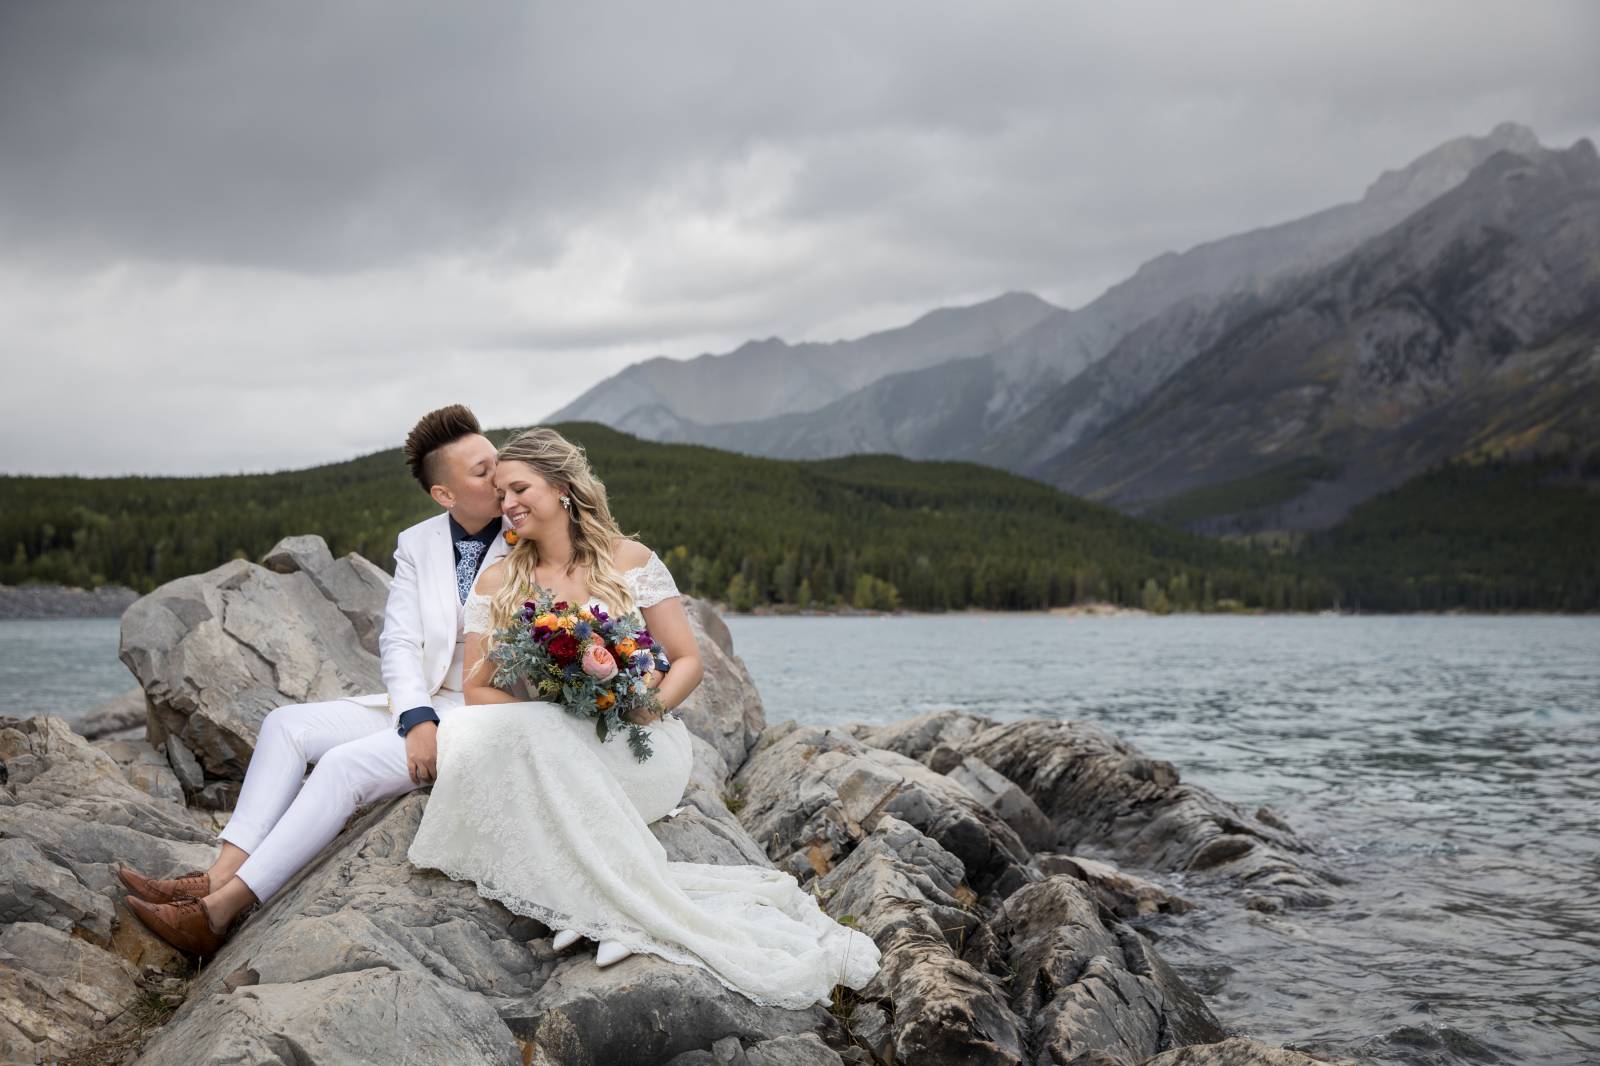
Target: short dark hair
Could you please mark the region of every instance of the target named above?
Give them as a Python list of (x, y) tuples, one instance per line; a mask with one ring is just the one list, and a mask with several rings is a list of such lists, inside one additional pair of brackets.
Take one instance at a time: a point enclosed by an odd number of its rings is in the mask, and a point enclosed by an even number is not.
[(429, 412), (418, 421), (407, 436), (404, 446), (404, 454), (411, 473), (425, 492), (430, 492), (433, 485), (439, 483), (437, 454), (438, 450), (466, 436), (482, 433), (479, 422), (471, 410), (464, 405), (455, 404)]

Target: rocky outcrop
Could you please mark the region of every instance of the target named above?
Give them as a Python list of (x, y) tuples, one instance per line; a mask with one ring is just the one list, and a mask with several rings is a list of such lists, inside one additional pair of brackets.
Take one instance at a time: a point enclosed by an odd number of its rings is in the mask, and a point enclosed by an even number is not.
[(0, 927), (0, 1041), (0, 1062), (29, 1064), (48, 1061), (115, 1028), (136, 1008), (141, 992), (135, 969), (129, 963), (87, 942), (51, 926), (29, 921), (8, 922)]
[(149, 933), (126, 911), (111, 865), (128, 860), (151, 869), (188, 869), (212, 858), (211, 836), (180, 803), (156, 797), (131, 785), (119, 763), (55, 718), (0, 719), (0, 954), (0, 1062), (43, 1063), (91, 1040), (101, 1040), (143, 1023), (141, 1008), (171, 992), (189, 967), (178, 955)]
[(126, 734), (131, 735), (135, 733), (142, 737), (145, 733), (147, 710), (144, 694), (141, 688), (135, 688), (97, 704), (74, 723), (75, 731), (87, 739), (93, 740)]
[(1182, 783), (1178, 769), (1167, 761), (1150, 759), (1132, 745), (1084, 721), (1029, 719), (1005, 723), (947, 710), (880, 727), (854, 727), (862, 740), (935, 765), (956, 766), (974, 758), (1024, 791), (1055, 827), (1058, 850), (1092, 852), (1123, 866), (1183, 873), (1190, 883), (1225, 882), (1248, 906), (1269, 911), (1288, 906), (1319, 906), (1332, 902), (1339, 879), (1280, 818), (1264, 808), (1252, 815), (1202, 788)]
[[(167, 874), (209, 863), (219, 815), (199, 807), (228, 804), (231, 765), (253, 745), (258, 710), (304, 692), (361, 690), (376, 584), (356, 557), (333, 561), (317, 538), (290, 538), (258, 565), (237, 563), (165, 587), (130, 610), (123, 655), (147, 682), (151, 736), (83, 740), (57, 718), (0, 721), (0, 1057), (41, 1063), (94, 1043), (96, 1061), (277, 1063), (312, 1066), (375, 1061), (695, 1066), (870, 1063), (1312, 1064), (1306, 1055), (1233, 1039), (1128, 919), (1150, 921), (1193, 905), (1158, 883), (1163, 870), (1205, 871), (1290, 903), (1323, 886), (1308, 848), (1267, 811), (1254, 820), (1207, 793), (1179, 784), (1175, 770), (1082, 723), (993, 721), (948, 712), (875, 727), (765, 726), (760, 701), (723, 624), (704, 604), (689, 604), (707, 675), (688, 710), (696, 763), (679, 812), (650, 827), (675, 861), (775, 865), (794, 874), (835, 918), (872, 936), (884, 956), (877, 976), (861, 990), (836, 989), (832, 1009), (759, 1008), (702, 971), (639, 954), (601, 971), (587, 952), (555, 956), (546, 928), (405, 857), (429, 796), (423, 790), (360, 812), (324, 853), (242, 924), (217, 956), (191, 972), (122, 908), (113, 862)], [(1222, 838), (1250, 836), (1252, 853), (1197, 867)], [(186, 998), (161, 1022), (186, 977)]]
[[(412, 867), (405, 855), (426, 803), (426, 793), (414, 793), (361, 817), (308, 869), (246, 923), (196, 978), (187, 1003), (143, 1051), (139, 1063), (227, 1061), (284, 1062), (401, 1061), (452, 1063), (593, 1062), (657, 1062), (728, 1039), (755, 1044), (781, 1036), (814, 1034), (844, 1045), (843, 1030), (821, 1007), (803, 1013), (756, 1007), (703, 973), (640, 955), (601, 971), (585, 953), (558, 958), (551, 950), (548, 928), (480, 897), (472, 885)], [(752, 849), (727, 843), (738, 824), (724, 811), (705, 814), (710, 799), (698, 794), (685, 812), (656, 826), (670, 857), (687, 861), (750, 862)], [(225, 978), (241, 970), (255, 971), (254, 983), (230, 993)]]
[(962, 862), (974, 890), (1001, 898), (1022, 884), (1042, 876), (1031, 866), (1029, 852), (1014, 830), (954, 780), (898, 753), (866, 746), (844, 731), (815, 726), (799, 727), (790, 722), (764, 734), (757, 751), (733, 777), (745, 801), (739, 817), (779, 864), (802, 880), (828, 871), (837, 859), (848, 853), (882, 814), (894, 815), (930, 837)]

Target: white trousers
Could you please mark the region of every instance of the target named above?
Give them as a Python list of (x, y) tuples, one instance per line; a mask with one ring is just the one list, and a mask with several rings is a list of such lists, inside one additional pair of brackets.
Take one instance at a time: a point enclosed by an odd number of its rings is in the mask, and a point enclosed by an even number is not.
[[(218, 839), (234, 844), (249, 855), (237, 874), (263, 903), (331, 842), (359, 806), (400, 795), (419, 787), (408, 774), (404, 739), (396, 733), (387, 708), (370, 708), (351, 701), (336, 701), (280, 706), (264, 719), (233, 814)], [(431, 704), (441, 719), (462, 709), (464, 697), (458, 691), (440, 690)], [(309, 777), (304, 773), (307, 762), (316, 763)]]

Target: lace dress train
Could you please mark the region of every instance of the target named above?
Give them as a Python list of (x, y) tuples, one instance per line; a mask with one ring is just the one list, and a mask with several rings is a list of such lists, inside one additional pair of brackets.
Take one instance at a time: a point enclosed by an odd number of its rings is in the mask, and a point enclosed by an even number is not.
[[(477, 705), (440, 723), (437, 780), (409, 854), (412, 863), (476, 884), (478, 892), (519, 914), (596, 939), (613, 939), (629, 949), (709, 971), (719, 982), (759, 1004), (801, 1009), (826, 996), (836, 984), (862, 988), (879, 968), (879, 950), (870, 937), (833, 921), (791, 874), (768, 867), (671, 861), (647, 825), (678, 803), (692, 768), (692, 749), (688, 727), (673, 715), (646, 726), (655, 753), (641, 764), (621, 736), (601, 743), (591, 726), (550, 702)], [(647, 567), (625, 574), (644, 606), (658, 601), (665, 568), (654, 555)]]

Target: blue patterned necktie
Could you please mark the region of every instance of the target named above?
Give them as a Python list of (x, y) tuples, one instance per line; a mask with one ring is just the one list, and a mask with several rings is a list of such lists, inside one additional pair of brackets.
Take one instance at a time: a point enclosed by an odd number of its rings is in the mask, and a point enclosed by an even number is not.
[(464, 603), (475, 581), (478, 563), (485, 549), (483, 542), (472, 540), (463, 540), (455, 543), (460, 557), (457, 563), (456, 571), (459, 599)]

